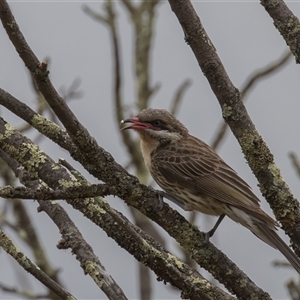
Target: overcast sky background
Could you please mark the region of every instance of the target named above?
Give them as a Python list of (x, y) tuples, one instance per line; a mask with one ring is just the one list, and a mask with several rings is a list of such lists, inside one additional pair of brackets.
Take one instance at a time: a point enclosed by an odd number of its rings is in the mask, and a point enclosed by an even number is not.
[[(10, 5), (23, 34), (39, 59), (51, 57), (50, 76), (55, 87), (69, 86), (76, 77), (81, 79), (80, 89), (85, 94), (81, 99), (72, 101), (70, 105), (76, 115), (103, 148), (110, 152), (119, 163), (126, 165), (127, 154), (120, 140), (119, 123), (115, 121), (112, 99), (112, 52), (107, 28), (92, 20), (82, 11), (82, 3), (88, 4), (93, 9), (100, 11), (102, 2), (46, 1), (10, 1)], [(210, 143), (222, 118), (220, 108), (188, 45), (184, 42), (182, 30), (168, 3), (164, 2), (159, 6), (151, 64), (151, 84), (161, 83), (162, 87), (152, 100), (151, 107), (169, 109), (172, 96), (182, 81), (189, 78), (193, 83), (186, 93), (178, 117), (189, 128), (190, 133)], [(193, 4), (227, 71), (235, 86), (240, 88), (251, 73), (277, 59), (287, 48), (285, 42), (273, 25), (272, 20), (258, 1), (206, 2), (197, 1)], [(294, 151), (300, 155), (299, 122), (300, 69), (292, 59), (284, 69), (259, 83), (247, 98), (247, 109), (257, 129), (269, 146), (284, 177), (297, 198), (300, 194), (299, 181), (288, 157), (288, 151)], [(259, 240), (246, 229), (226, 218), (211, 241), (240, 267), (259, 286), (271, 294), (274, 299), (285, 299), (289, 298), (283, 283), (293, 277), (296, 281), (299, 275), (293, 270), (272, 268), (272, 261), (284, 258), (280, 253)], [(61, 202), (91, 245), (108, 272), (112, 275), (130, 299), (138, 298), (137, 266), (134, 259), (103, 232), (69, 206)], [(69, 291), (79, 299), (105, 299), (106, 297), (82, 271), (78, 263), (69, 251), (62, 251), (55, 248), (60, 236), (53, 222), (43, 213), (36, 213), (37, 203), (26, 201), (52, 264), (61, 270), (61, 278)], [(27, 72), (1, 26), (0, 87), (35, 109), (35, 102)], [(123, 94), (128, 104), (134, 102), (132, 30), (127, 15), (120, 2), (117, 3), (121, 41), (122, 73), (124, 77)], [(261, 200), (263, 209), (272, 215), (268, 205), (259, 193), (256, 180), (244, 159), (239, 146), (230, 132), (219, 153), (252, 187)], [(20, 267), (4, 252), (0, 250), (0, 282), (37, 291), (43, 291), (41, 284), (29, 276), (21, 277)], [(181, 293), (156, 281), (153, 274), (154, 299), (178, 299)], [(66, 152), (61, 150), (53, 143), (45, 139), (40, 145), (53, 159), (64, 158), (77, 167)], [(119, 198), (109, 198), (110, 204), (130, 218), (130, 212)], [(1, 115), (15, 126), (19, 126), (23, 122), (1, 107)], [(178, 246), (166, 235), (168, 250), (179, 255)], [(300, 16), (300, 3), (287, 2), (295, 15)], [(210, 226), (201, 220), (208, 220), (201, 215), (196, 220), (201, 229), (208, 230)], [(17, 242), (30, 258), (31, 254), (23, 244)], [(0, 299), (6, 299), (13, 296), (0, 292)], [(35, 137), (38, 133), (32, 132), (29, 137)], [(89, 176), (92, 182), (98, 182)], [(184, 214), (178, 207), (174, 207)]]

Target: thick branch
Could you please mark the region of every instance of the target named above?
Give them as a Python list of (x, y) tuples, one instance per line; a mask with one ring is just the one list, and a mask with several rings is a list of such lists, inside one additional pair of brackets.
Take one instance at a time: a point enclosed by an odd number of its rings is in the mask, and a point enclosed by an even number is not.
[(79, 186), (75, 182), (73, 186), (66, 187), (64, 190), (54, 190), (47, 188), (43, 186), (38, 189), (27, 188), (22, 186), (23, 187), (18, 187), (6, 186), (0, 187), (0, 197), (5, 198), (20, 198), (25, 199), (48, 200), (70, 199), (77, 198), (87, 198), (100, 196), (115, 195), (117, 191), (115, 187), (104, 184), (81, 185)]
[(290, 48), (291, 52), (294, 54), (297, 63), (300, 63), (300, 24), (299, 20), (292, 12), (288, 7), (284, 1), (280, 0), (262, 0), (260, 1), (270, 16), (274, 20), (274, 24)]
[(13, 96), (4, 90), (0, 88), (0, 105), (4, 106), (13, 113), (23, 119), (42, 134), (47, 137), (60, 146), (70, 152), (76, 151), (76, 148), (73, 143), (66, 131), (56, 124), (43, 116), (37, 113), (24, 103), (17, 99)]

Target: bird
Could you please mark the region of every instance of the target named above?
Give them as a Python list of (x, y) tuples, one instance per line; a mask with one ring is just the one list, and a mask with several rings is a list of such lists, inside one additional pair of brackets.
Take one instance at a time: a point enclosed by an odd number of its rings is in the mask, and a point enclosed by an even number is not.
[(225, 216), (249, 229), (253, 234), (272, 247), (279, 250), (300, 275), (300, 260), (284, 241), (280, 238), (276, 231), (279, 224), (260, 208), (259, 199), (252, 191), (250, 186), (206, 143), (194, 136), (190, 135), (188, 129), (173, 115), (165, 109), (146, 108), (140, 111), (137, 116), (121, 121), (124, 126), (121, 130), (133, 129), (140, 135), (140, 145), (145, 164), (151, 175), (156, 182), (164, 191), (162, 195), (166, 198), (171, 200), (187, 211), (195, 210), (209, 215), (220, 216), (215, 225), (207, 234), (208, 238), (212, 236)]

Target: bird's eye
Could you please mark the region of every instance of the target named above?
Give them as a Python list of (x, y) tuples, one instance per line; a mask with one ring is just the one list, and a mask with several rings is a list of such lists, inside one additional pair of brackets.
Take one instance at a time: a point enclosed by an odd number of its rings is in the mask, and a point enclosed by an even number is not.
[(156, 120), (152, 122), (152, 125), (156, 127), (161, 127), (162, 126), (162, 122), (160, 120)]

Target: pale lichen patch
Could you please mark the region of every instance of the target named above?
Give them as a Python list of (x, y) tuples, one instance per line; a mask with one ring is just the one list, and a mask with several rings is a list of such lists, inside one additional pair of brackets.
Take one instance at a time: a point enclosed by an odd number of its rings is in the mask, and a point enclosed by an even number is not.
[(20, 148), (18, 148), (18, 154), (19, 158), (21, 158), (22, 163), (30, 174), (31, 174), (32, 178), (38, 178), (38, 170), (41, 164), (45, 163), (47, 159), (47, 157), (43, 150), (40, 149), (37, 145), (30, 143), (22, 143)]
[[(36, 128), (38, 130), (43, 133), (51, 132), (51, 135), (55, 135), (60, 133), (62, 130), (62, 128), (58, 125), (51, 121), (50, 121), (41, 115), (37, 114), (36, 113), (32, 119), (32, 126)], [(44, 135), (48, 136), (47, 134)]]
[(14, 134), (15, 130), (14, 130), (13, 126), (12, 126), (8, 123), (6, 123), (5, 126), (5, 131), (2, 135), (2, 133), (0, 133), (0, 139), (7, 139)]
[(63, 179), (59, 180), (59, 185), (62, 187), (67, 187), (65, 188), (73, 187), (77, 187), (81, 185), (78, 181), (74, 180), (70, 180)]
[(232, 107), (228, 105), (225, 103), (223, 106), (222, 113), (223, 117), (225, 120), (231, 117), (233, 113), (233, 111)]
[(169, 253), (168, 254), (168, 260), (172, 260), (176, 265), (179, 269), (182, 269), (184, 265), (182, 261), (181, 261), (175, 256)]

